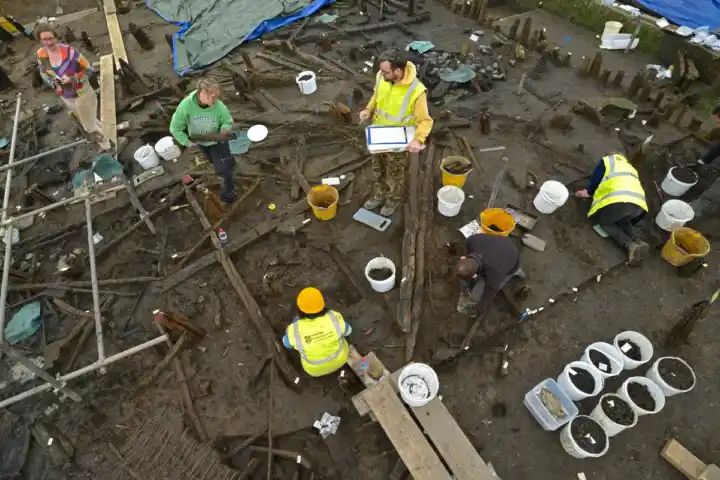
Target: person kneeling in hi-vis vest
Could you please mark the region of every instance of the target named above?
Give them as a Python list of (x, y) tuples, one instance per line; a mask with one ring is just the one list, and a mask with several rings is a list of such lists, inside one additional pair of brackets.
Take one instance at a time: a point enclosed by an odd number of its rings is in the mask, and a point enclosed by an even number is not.
[(381, 216), (391, 216), (402, 201), (405, 179), (405, 168), (407, 163), (408, 153), (416, 153), (425, 148), (424, 144), (433, 127), (433, 121), (428, 112), (427, 97), (427, 89), (418, 78), (415, 65), (407, 60), (404, 53), (397, 50), (389, 50), (379, 57), (379, 70), (373, 95), (365, 109), (359, 113), (360, 122), (371, 120), (373, 125), (390, 126), (412, 126), (416, 128), (414, 137), (407, 147), (407, 152), (376, 154), (372, 156), (372, 166), (374, 185), (372, 197), (364, 203), (364, 208), (371, 210), (381, 206)]
[(327, 375), (341, 368), (347, 361), (349, 350), (349, 346), (345, 338), (351, 334), (352, 329), (339, 312), (327, 309), (322, 293), (317, 288), (309, 287), (302, 289), (297, 298), (298, 317), (287, 327), (283, 341), (283, 345), (288, 349), (294, 349), (299, 352), (302, 366), (306, 373), (311, 376), (316, 377)]
[(588, 216), (595, 226), (601, 227), (618, 245), (627, 250), (628, 254), (628, 262), (632, 265), (638, 264), (649, 253), (649, 244), (639, 239), (634, 227), (645, 215), (648, 211), (645, 195), (637, 170), (629, 163), (625, 156), (617, 153), (605, 156), (600, 160), (591, 176), (588, 188), (575, 192), (576, 198), (592, 198), (592, 202)]

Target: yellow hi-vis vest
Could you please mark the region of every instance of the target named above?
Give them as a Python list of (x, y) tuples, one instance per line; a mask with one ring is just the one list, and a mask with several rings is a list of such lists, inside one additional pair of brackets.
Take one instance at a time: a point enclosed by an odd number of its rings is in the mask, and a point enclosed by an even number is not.
[(341, 314), (330, 310), (325, 315), (312, 319), (302, 318), (294, 322), (287, 327), (287, 334), (290, 345), (299, 352), (303, 369), (310, 376), (317, 377), (329, 374), (341, 368), (347, 361), (349, 350), (349, 346), (343, 335), (347, 326)]
[[(373, 121), (373, 125), (402, 126), (415, 126), (416, 122), (414, 114), (414, 108), (415, 102), (427, 89), (417, 77), (408, 85), (404, 85), (386, 81), (383, 78), (381, 73), (378, 73), (375, 86), (376, 98), (376, 106)], [(411, 66), (412, 70), (416, 67)]]
[(619, 154), (613, 154), (603, 158), (605, 169), (605, 174), (594, 194), (592, 204), (587, 216), (591, 216), (600, 209), (611, 204), (618, 203), (631, 203), (640, 206), (643, 210), (648, 211), (644, 190), (641, 183), (636, 169), (629, 163), (625, 157)]

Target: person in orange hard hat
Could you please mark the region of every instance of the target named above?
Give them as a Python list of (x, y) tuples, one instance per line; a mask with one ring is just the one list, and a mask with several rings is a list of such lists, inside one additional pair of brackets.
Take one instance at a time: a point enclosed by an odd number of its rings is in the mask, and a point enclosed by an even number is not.
[(349, 346), (345, 338), (351, 334), (352, 329), (339, 312), (327, 308), (322, 293), (316, 287), (306, 287), (298, 294), (297, 303), (298, 315), (286, 329), (286, 333), (283, 338), (283, 345), (287, 348), (299, 351), (302, 367), (309, 376), (317, 377), (327, 375), (341, 368), (347, 361), (349, 350)]

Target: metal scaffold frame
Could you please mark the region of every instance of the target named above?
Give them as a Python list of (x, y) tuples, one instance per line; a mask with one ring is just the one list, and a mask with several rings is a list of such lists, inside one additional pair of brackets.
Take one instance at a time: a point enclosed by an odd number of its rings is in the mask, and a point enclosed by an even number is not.
[[(92, 220), (92, 200), (95, 194), (92, 190), (82, 195), (71, 197), (13, 217), (9, 215), (10, 192), (14, 168), (32, 161), (84, 143), (84, 140), (53, 149), (18, 161), (14, 161), (21, 106), (22, 94), (18, 92), (8, 164), (0, 168), (0, 172), (7, 170), (0, 224), (4, 230), (4, 239), (5, 243), (2, 276), (0, 287), (0, 352), (15, 360), (47, 382), (0, 401), (0, 409), (42, 392), (53, 389), (62, 393), (75, 401), (80, 401), (82, 397), (65, 385), (68, 381), (97, 370), (104, 374), (108, 365), (168, 340), (168, 335), (164, 334), (106, 358), (105, 352), (100, 304)], [(36, 366), (34, 362), (9, 345), (5, 340), (6, 308), (12, 250), (12, 238), (15, 224), (22, 219), (40, 214), (70, 203), (84, 201), (93, 302), (93, 314), (97, 343), (98, 359), (91, 364), (68, 373), (54, 377), (44, 370)], [(110, 191), (124, 189), (127, 185), (121, 185), (105, 190)]]

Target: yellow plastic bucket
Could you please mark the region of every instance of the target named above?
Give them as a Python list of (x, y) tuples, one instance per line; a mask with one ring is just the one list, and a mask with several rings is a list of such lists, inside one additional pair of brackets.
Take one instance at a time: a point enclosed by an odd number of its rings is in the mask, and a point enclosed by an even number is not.
[[(442, 174), (442, 182), (443, 186), (455, 186), (462, 188), (466, 181), (467, 177), (472, 171), (471, 162), (466, 158), (458, 156), (450, 156), (443, 159), (440, 166)], [(469, 168), (465, 173), (459, 174), (450, 172), (446, 170), (446, 166), (456, 164), (465, 165)]]
[(499, 208), (491, 208), (480, 213), (480, 220), (481, 230), (483, 234), (508, 237), (516, 226), (516, 222), (514, 218), (507, 210)]
[(324, 221), (333, 219), (336, 215), (339, 198), (339, 193), (334, 187), (327, 185), (319, 185), (311, 188), (311, 189), (307, 196), (307, 200), (312, 209), (315, 216), (320, 220)]
[(695, 230), (685, 227), (680, 227), (672, 232), (670, 237), (662, 249), (661, 254), (664, 259), (672, 265), (678, 267), (685, 265), (697, 258), (705, 257), (710, 252), (710, 244), (704, 236)]

